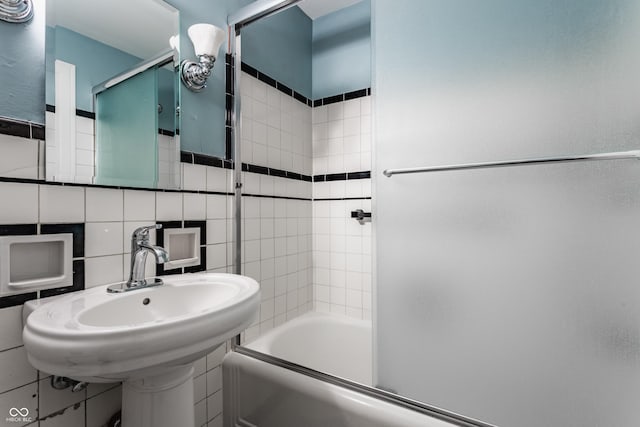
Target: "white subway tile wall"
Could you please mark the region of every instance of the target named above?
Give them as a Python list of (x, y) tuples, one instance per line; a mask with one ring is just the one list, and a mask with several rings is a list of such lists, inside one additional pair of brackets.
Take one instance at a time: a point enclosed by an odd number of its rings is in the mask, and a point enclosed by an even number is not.
[(0, 200), (3, 200), (2, 209), (0, 214), (5, 223), (16, 223), (20, 222), (29, 223), (38, 223), (38, 185), (27, 186), (19, 183), (8, 183), (2, 182), (0, 185)]
[(313, 175), (361, 171), (367, 171), (371, 169), (371, 97), (367, 96), (346, 101), (313, 108), (312, 124), (313, 152)]
[[(0, 210), (0, 224), (85, 223), (85, 287), (88, 288), (126, 279), (129, 273), (130, 234), (135, 228), (162, 220), (208, 220), (207, 268), (219, 271), (231, 271), (227, 248), (229, 246), (232, 196), (138, 190), (127, 190), (25, 183), (0, 182), (0, 197), (5, 208)], [(92, 384), (84, 391), (72, 394), (70, 390), (57, 391), (51, 388), (49, 374), (36, 371), (28, 362), (22, 340), (22, 305), (0, 309), (0, 417), (1, 426), (11, 407), (27, 408), (34, 422), (28, 425), (44, 427), (102, 427), (121, 406), (121, 389), (119, 384)], [(195, 404), (198, 426), (216, 425), (222, 421), (220, 364), (228, 346), (224, 345), (196, 363)], [(208, 175), (225, 183), (230, 181), (230, 170), (199, 166), (189, 179), (195, 188), (204, 189), (208, 186)], [(148, 276), (155, 275), (155, 265), (150, 256), (147, 267)]]
[[(92, 183), (95, 169), (95, 151), (94, 147), (95, 131), (94, 120), (84, 117), (76, 116), (76, 171), (75, 182), (82, 183)], [(47, 112), (47, 114), (55, 114), (53, 113)]]
[[(371, 210), (371, 184), (369, 179), (321, 182), (316, 183), (246, 172), (243, 176), (243, 204), (243, 273), (260, 281), (262, 294), (259, 317), (243, 334), (243, 340), (249, 340), (310, 309), (335, 312), (362, 318), (371, 318), (371, 224), (361, 225), (349, 216), (354, 209)], [(85, 288), (125, 280), (129, 272), (130, 233), (137, 227), (161, 221), (207, 220), (207, 271), (231, 271), (234, 199), (230, 195), (111, 189), (26, 183), (0, 182), (0, 194), (5, 208), (0, 211), (0, 224), (85, 223)], [(322, 107), (311, 108), (244, 73), (241, 86), (244, 125), (242, 137), (244, 162), (309, 175), (370, 170), (370, 101), (368, 97)], [(119, 384), (92, 384), (79, 394), (51, 389), (49, 375), (35, 370), (28, 364), (21, 338), (21, 306), (0, 309), (0, 417), (17, 404), (28, 409), (36, 427), (102, 427), (120, 407), (121, 391)], [(219, 365), (228, 348), (226, 344), (195, 364), (194, 405), (197, 426), (222, 426), (222, 385)], [(39, 167), (41, 141), (1, 136), (0, 176), (38, 179), (44, 176)], [(221, 192), (232, 192), (232, 170), (189, 164), (181, 164), (173, 178), (181, 178), (186, 190)], [(92, 133), (92, 127), (80, 119), (77, 132)], [(87, 139), (78, 138), (79, 149), (87, 149)], [(148, 260), (147, 273), (153, 276), (153, 259)], [(318, 200), (324, 198), (360, 198), (356, 200)], [(47, 126), (47, 136), (56, 130)], [(78, 151), (77, 159), (88, 157)]]
[(35, 179), (43, 179), (39, 165), (40, 149), (45, 142), (33, 139), (27, 139), (9, 135), (0, 134), (0, 143), (2, 146), (2, 154), (0, 157), (0, 176), (16, 178)]
[[(255, 197), (243, 197), (243, 273), (261, 282), (261, 295), (262, 299), (259, 316), (243, 335), (243, 339), (250, 340), (280, 324), (307, 311), (312, 308), (311, 267), (311, 238), (312, 234), (311, 213), (312, 201), (306, 200), (262, 198)], [(310, 183), (305, 183), (311, 193)]]
[(179, 144), (176, 144), (174, 137), (162, 134), (158, 134), (158, 187), (163, 188), (176, 189), (180, 188), (180, 170), (181, 166), (180, 161), (180, 149)]
[[(242, 205), (243, 227), (242, 255), (243, 259), (242, 272), (260, 282), (262, 298), (259, 317), (242, 335), (242, 339), (249, 341), (278, 325), (311, 309), (312, 305), (311, 269), (312, 229), (312, 183), (288, 178), (243, 172), (243, 194), (253, 195), (243, 197)], [(311, 124), (312, 108), (243, 72), (241, 82), (243, 132), (242, 137), (242, 156), (245, 163), (309, 175), (312, 171)], [(268, 196), (276, 196), (289, 198), (273, 198)]]
[(242, 73), (240, 84), (241, 94), (243, 127), (241, 136), (242, 140), (241, 146), (243, 162), (308, 175), (312, 174), (311, 120), (312, 108), (283, 93), (246, 73)]
[[(95, 128), (93, 119), (76, 115), (76, 151), (75, 174), (72, 182), (88, 184), (93, 183), (93, 178), (95, 174)], [(180, 149), (173, 136), (158, 134), (157, 138), (158, 146), (158, 188), (176, 189), (180, 187)], [(46, 179), (52, 181), (66, 181), (60, 178), (60, 159), (59, 148), (56, 144), (55, 113), (47, 111), (45, 117), (46, 153), (46, 162), (41, 163), (46, 166)], [(27, 159), (33, 159), (30, 146), (35, 145), (21, 142), (20, 149), (13, 154), (17, 159), (26, 159), (13, 166), (14, 171), (12, 175), (9, 169), (5, 170), (0, 159), (0, 176), (12, 176), (37, 179), (37, 169), (34, 177), (33, 160), (24, 165)], [(7, 137), (0, 134), (0, 140)], [(36, 154), (35, 161), (36, 167), (38, 159)], [(40, 178), (44, 177), (43, 173)]]
[(334, 312), (363, 319), (371, 319), (371, 243), (372, 223), (360, 224), (349, 215), (358, 208), (371, 213), (371, 200), (363, 200), (314, 200), (313, 255), (313, 275), (314, 307), (315, 311)]
[[(316, 311), (333, 312), (363, 319), (371, 319), (372, 235), (372, 224), (368, 222), (362, 225), (351, 216), (351, 212), (360, 209), (371, 213), (371, 179), (350, 179), (334, 181), (313, 182), (313, 304)], [(313, 170), (315, 175), (367, 171), (371, 171), (371, 97), (367, 96), (314, 108), (313, 113)], [(354, 200), (322, 200), (327, 199), (350, 199)]]

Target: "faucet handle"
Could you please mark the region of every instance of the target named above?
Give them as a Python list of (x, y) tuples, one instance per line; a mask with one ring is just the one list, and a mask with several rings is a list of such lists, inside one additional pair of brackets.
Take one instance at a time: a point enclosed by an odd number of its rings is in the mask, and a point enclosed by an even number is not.
[(134, 230), (132, 234), (132, 240), (137, 241), (143, 239), (148, 239), (149, 235), (149, 231), (153, 229), (160, 229), (162, 228), (162, 224), (157, 224), (150, 226), (146, 226), (140, 227)]

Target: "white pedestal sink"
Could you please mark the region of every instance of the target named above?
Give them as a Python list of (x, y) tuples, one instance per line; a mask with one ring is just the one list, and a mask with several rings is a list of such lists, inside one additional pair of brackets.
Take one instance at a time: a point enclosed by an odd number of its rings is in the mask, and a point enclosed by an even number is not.
[(124, 427), (160, 427), (193, 426), (193, 363), (248, 327), (257, 313), (260, 299), (258, 282), (244, 276), (216, 273), (200, 273), (163, 277), (165, 285), (120, 293), (107, 293), (106, 286), (95, 288), (61, 297), (36, 309), (27, 318), (23, 333), (23, 337), (29, 360), (34, 367), (44, 372), (89, 382), (108, 382), (123, 381), (122, 423)]

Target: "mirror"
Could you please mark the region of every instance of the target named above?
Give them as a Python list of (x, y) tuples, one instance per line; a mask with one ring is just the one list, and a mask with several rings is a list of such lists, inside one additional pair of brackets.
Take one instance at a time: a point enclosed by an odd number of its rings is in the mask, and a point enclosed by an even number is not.
[(170, 38), (179, 33), (179, 11), (161, 0), (111, 0), (107, 2), (82, 0), (47, 0), (46, 54), (46, 180), (54, 181), (150, 188), (176, 189), (180, 187), (179, 84), (177, 69), (179, 62), (178, 52), (170, 46)]

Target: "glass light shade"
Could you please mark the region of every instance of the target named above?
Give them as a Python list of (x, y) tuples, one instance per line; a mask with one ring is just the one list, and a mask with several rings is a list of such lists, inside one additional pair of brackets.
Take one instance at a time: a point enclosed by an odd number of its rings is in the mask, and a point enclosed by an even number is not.
[(180, 44), (180, 40), (179, 35), (174, 35), (170, 37), (169, 42), (170, 47), (173, 49), (179, 50)]
[(221, 45), (225, 39), (225, 31), (213, 25), (207, 24), (195, 24), (188, 28), (188, 34), (194, 46), (195, 52), (197, 56), (206, 55), (217, 58), (218, 52)]

